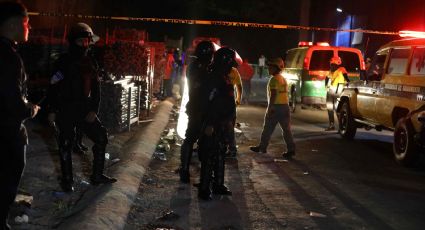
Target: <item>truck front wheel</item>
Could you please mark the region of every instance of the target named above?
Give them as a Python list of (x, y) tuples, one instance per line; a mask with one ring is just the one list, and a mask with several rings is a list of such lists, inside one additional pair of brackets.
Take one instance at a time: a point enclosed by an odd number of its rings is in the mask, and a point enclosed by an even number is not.
[(340, 134), (344, 139), (351, 140), (353, 139), (356, 133), (357, 129), (356, 123), (353, 118), (351, 112), (350, 108), (349, 103), (348, 101), (344, 101), (338, 114), (338, 121), (339, 125), (338, 129)]
[(401, 164), (406, 166), (410, 166), (414, 163), (417, 156), (418, 147), (416, 143), (414, 143), (414, 130), (410, 121), (406, 118), (402, 118), (397, 122), (394, 133), (393, 150), (394, 155), (397, 162)]

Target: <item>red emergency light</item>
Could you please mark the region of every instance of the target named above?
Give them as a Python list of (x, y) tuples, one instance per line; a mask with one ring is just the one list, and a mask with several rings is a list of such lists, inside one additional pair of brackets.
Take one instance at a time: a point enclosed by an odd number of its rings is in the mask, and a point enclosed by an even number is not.
[(425, 32), (418, 31), (402, 30), (404, 31), (399, 31), (399, 36), (402, 37), (419, 38), (425, 38)]
[(307, 46), (311, 46), (314, 44), (311, 42), (302, 41), (298, 43), (298, 46), (301, 47)]
[(317, 42), (316, 45), (319, 46), (330, 46), (328, 42)]
[[(298, 43), (299, 48), (300, 47), (312, 46), (315, 44), (312, 42), (302, 41)], [(315, 45), (320, 46), (330, 46), (328, 42), (316, 42)]]

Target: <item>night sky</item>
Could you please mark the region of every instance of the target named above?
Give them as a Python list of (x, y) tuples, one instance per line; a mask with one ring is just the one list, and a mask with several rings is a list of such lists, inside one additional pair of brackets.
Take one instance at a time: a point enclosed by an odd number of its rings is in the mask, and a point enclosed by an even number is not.
[[(74, 13), (93, 15), (145, 17), (197, 19), (267, 23), (296, 25), (300, 25), (301, 0), (286, 1), (282, 0), (250, 0), (240, 1), (218, 0), (189, 0), (185, 1), (167, 0), (146, 1), (134, 0), (53, 0), (46, 1), (34, 0), (21, 0), (27, 6), (30, 11)], [(109, 21), (102, 20), (88, 21), (101, 37), (106, 28), (134, 28), (148, 30), (150, 41), (163, 41), (164, 36), (176, 39), (183, 37), (185, 46), (189, 45), (192, 38), (197, 36), (221, 38), (222, 44), (234, 47), (244, 57), (248, 57), (251, 62), (256, 62), (259, 55), (264, 54), (269, 57), (274, 56), (284, 56), (285, 51), (296, 46), (299, 39), (299, 31), (293, 30), (280, 30), (209, 26), (180, 25), (174, 24)], [(340, 7), (344, 10), (344, 14), (354, 14), (363, 17), (363, 29), (397, 31), (402, 29), (425, 30), (425, 1), (421, 0), (350, 0), (310, 0), (310, 25), (321, 27), (336, 27), (338, 16), (335, 11), (336, 7)], [(70, 18), (32, 17), (31, 21), (34, 28), (60, 27), (75, 20)], [(395, 37), (369, 36), (378, 46)], [(325, 33), (315, 35), (323, 40), (332, 39), (333, 34)]]

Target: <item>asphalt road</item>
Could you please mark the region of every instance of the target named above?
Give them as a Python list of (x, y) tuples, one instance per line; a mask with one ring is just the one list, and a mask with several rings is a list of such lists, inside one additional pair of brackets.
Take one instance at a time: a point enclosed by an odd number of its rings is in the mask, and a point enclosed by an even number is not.
[[(425, 166), (414, 169), (401, 166), (394, 162), (392, 154), (392, 133), (359, 130), (354, 141), (343, 141), (336, 132), (327, 132), (323, 131), (327, 124), (326, 111), (299, 109), (292, 117), (292, 127), (297, 147), (295, 160), (288, 162), (281, 161), (281, 154), (285, 149), (279, 128), (276, 129), (267, 154), (257, 154), (249, 151), (248, 147), (257, 143), (261, 132), (264, 113), (264, 107), (256, 106), (241, 106), (238, 110), (238, 121), (242, 124), (241, 129), (243, 133), (238, 137), (239, 153), (236, 159), (226, 160), (226, 181), (233, 192), (233, 196), (227, 197), (215, 196), (211, 202), (198, 201), (196, 187), (179, 183), (178, 176), (175, 172), (179, 164), (179, 145), (173, 145), (171, 150), (166, 154), (167, 161), (153, 159), (145, 176), (141, 181), (138, 196), (127, 219), (126, 229), (155, 229), (159, 228), (190, 229), (420, 229), (425, 229)], [(194, 156), (191, 170), (192, 182), (196, 183), (199, 179), (199, 164)], [(171, 121), (170, 127), (177, 126)]]

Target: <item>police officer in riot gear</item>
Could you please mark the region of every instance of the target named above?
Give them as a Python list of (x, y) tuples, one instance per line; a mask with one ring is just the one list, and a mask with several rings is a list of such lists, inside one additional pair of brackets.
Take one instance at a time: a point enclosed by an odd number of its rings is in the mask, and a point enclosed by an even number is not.
[(235, 51), (229, 48), (220, 48), (214, 55), (213, 61), (210, 67), (208, 87), (210, 86), (206, 99), (208, 107), (208, 111), (204, 118), (204, 122), (203, 133), (199, 142), (199, 150), (201, 153), (201, 168), (200, 183), (198, 193), (198, 197), (205, 200), (211, 199), (211, 192), (210, 188), (212, 183), (212, 193), (222, 195), (232, 195), (231, 191), (224, 184), (225, 158), (226, 149), (231, 139), (230, 135), (232, 134), (231, 129), (233, 129), (233, 121), (236, 114), (236, 107), (234, 91), (234, 86), (231, 81), (230, 78), (235, 65)]
[(26, 146), (28, 142), (27, 134), (23, 122), (28, 118), (34, 117), (37, 113), (40, 107), (26, 101), (26, 76), (23, 62), (20, 56), (17, 52), (17, 44), (23, 42), (27, 42), (30, 27), (29, 20), (26, 8), (22, 4), (14, 2), (0, 2), (0, 102), (1, 106), (0, 119), (0, 143), (1, 149), (0, 172), (0, 229), (11, 229), (7, 222), (10, 206), (14, 201), (25, 165)]
[(212, 42), (207, 40), (199, 42), (195, 49), (195, 58), (189, 65), (187, 73), (187, 77), (189, 93), (189, 100), (186, 107), (186, 112), (188, 116), (188, 125), (185, 136), (185, 139), (181, 147), (181, 165), (179, 171), (180, 181), (184, 183), (189, 183), (190, 179), (189, 168), (194, 143), (198, 140), (202, 126), (202, 119), (203, 115), (201, 111), (205, 111), (205, 105), (201, 100), (207, 77), (207, 70), (213, 56), (214, 51), (214, 46)]
[[(56, 63), (54, 74), (51, 80), (51, 85), (49, 96), (51, 103), (51, 111), (57, 114), (55, 119), (59, 129), (59, 142), (60, 161), (62, 174), (61, 185), (64, 191), (73, 191), (73, 184), (72, 161), (71, 153), (75, 142), (75, 131), (77, 127), (83, 131), (94, 143), (92, 148), (93, 154), (93, 162), (91, 180), (92, 185), (109, 183), (113, 183), (117, 180), (104, 175), (105, 150), (108, 142), (107, 131), (102, 125), (97, 116), (100, 102), (100, 81), (92, 60), (88, 55), (89, 45), (93, 44), (99, 39), (88, 25), (84, 23), (78, 23), (71, 28), (67, 38), (69, 43), (69, 48), (68, 52), (60, 57)], [(51, 120), (53, 116), (49, 116)]]

